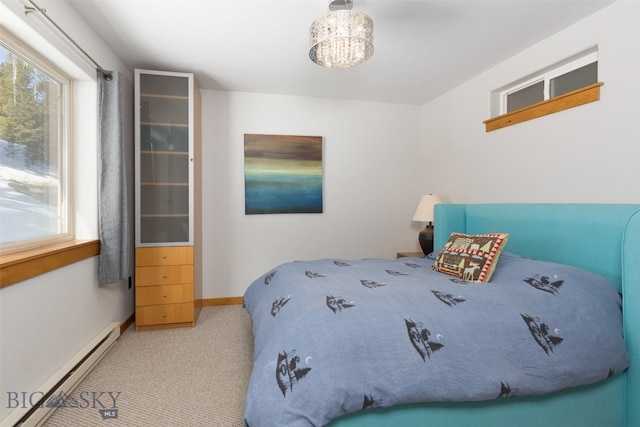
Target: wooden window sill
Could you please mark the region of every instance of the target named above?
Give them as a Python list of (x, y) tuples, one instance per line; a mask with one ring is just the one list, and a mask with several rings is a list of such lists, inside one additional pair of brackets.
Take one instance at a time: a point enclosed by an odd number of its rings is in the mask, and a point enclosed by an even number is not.
[(600, 100), (600, 87), (603, 83), (599, 82), (554, 98), (531, 105), (506, 114), (501, 115), (484, 121), (486, 128), (486, 132), (488, 132), (519, 123), (578, 106)]
[(0, 289), (53, 270), (82, 260), (100, 254), (100, 240), (71, 240), (71, 241), (59, 243), (38, 248), (4, 255), (0, 255)]

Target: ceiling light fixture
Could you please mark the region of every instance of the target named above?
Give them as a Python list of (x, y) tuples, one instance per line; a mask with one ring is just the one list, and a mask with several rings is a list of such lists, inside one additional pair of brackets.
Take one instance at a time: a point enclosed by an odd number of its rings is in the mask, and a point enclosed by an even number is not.
[(317, 19), (310, 27), (310, 50), (309, 55), (312, 61), (321, 66), (332, 68), (344, 68), (354, 66), (364, 62), (370, 58), (373, 53), (373, 22), (370, 17), (363, 13), (352, 11), (353, 4), (352, 0), (333, 0), (329, 6), (330, 12)]

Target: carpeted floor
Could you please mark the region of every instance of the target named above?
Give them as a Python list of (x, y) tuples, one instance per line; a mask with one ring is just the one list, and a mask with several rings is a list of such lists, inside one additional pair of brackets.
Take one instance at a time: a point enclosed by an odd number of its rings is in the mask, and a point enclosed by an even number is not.
[(203, 307), (196, 327), (136, 333), (133, 327), (129, 328), (105, 357), (71, 394), (77, 404), (58, 408), (44, 425), (48, 427), (64, 426), (69, 427), (91, 426), (128, 427), (195, 426), (237, 427), (244, 426), (243, 413), (246, 390), (252, 365), (253, 339), (249, 318), (242, 306)]

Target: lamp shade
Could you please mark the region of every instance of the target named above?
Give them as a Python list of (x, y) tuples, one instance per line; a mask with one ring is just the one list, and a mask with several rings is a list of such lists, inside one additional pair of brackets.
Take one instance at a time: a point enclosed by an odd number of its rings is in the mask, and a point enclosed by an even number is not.
[(309, 55), (312, 61), (321, 66), (332, 68), (341, 68), (350, 67), (361, 63), (370, 58), (373, 53), (373, 22), (366, 14), (349, 10), (335, 10), (319, 18), (310, 27), (310, 50)]
[(420, 200), (414, 215), (413, 217), (413, 221), (426, 222), (434, 222), (434, 206), (442, 202), (439, 196), (430, 194), (428, 195), (423, 195)]

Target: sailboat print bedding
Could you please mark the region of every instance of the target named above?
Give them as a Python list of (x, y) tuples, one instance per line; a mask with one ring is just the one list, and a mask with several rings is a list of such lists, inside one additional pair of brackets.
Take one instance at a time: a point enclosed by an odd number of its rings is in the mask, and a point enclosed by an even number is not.
[(421, 258), (295, 261), (278, 266), (253, 282), (244, 295), (244, 305), (250, 316), (255, 337), (253, 366), (245, 408), (245, 421), (248, 427), (273, 426), (322, 426), (341, 415), (373, 407), (386, 407), (403, 403), (439, 401), (477, 401), (547, 393), (603, 380), (626, 369), (629, 359), (623, 340), (621, 298), (611, 283), (598, 275), (570, 266), (534, 260), (504, 252), (489, 283), (472, 283), (431, 270), (435, 258)]

